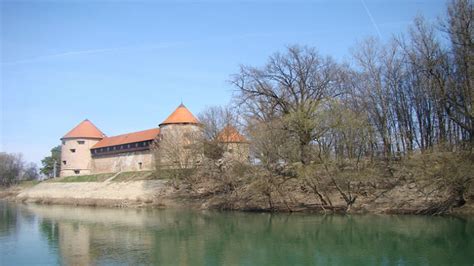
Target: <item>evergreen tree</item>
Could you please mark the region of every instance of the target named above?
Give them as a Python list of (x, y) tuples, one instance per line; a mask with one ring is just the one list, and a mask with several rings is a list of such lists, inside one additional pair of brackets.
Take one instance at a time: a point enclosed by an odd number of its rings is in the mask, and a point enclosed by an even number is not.
[[(43, 167), (40, 170), (41, 173), (49, 177), (55, 177), (59, 176), (60, 169), (61, 151), (61, 146), (57, 146), (51, 149), (51, 155), (44, 158), (41, 162)], [(52, 176), (54, 175), (54, 165), (56, 162), (56, 176)]]

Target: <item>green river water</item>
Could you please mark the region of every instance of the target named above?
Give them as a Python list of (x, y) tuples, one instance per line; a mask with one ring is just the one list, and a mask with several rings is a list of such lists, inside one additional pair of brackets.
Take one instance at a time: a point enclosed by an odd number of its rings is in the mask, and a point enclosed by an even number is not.
[(154, 209), (117, 209), (59, 206), (14, 204), (0, 201), (0, 265), (474, 265), (474, 218), (371, 215), (353, 215), (347, 216), (331, 215), (218, 212), (177, 209), (158, 210)]

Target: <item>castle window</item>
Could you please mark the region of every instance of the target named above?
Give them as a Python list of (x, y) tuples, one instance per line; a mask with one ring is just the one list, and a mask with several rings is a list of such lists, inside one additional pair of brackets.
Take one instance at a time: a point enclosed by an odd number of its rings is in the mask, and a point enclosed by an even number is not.
[(142, 162), (139, 162), (138, 165), (138, 166), (141, 171), (142, 167)]
[(62, 160), (63, 165), (66, 165), (67, 163), (68, 162), (64, 160), (63, 162)]
[(85, 141), (81, 140), (77, 141), (77, 143), (81, 145), (85, 144)]
[(80, 170), (74, 170), (74, 174), (80, 174)]
[(66, 143), (63, 139), (62, 144), (62, 145), (66, 145), (64, 144)]
[(76, 152), (76, 149), (70, 149), (71, 152), (74, 153)]

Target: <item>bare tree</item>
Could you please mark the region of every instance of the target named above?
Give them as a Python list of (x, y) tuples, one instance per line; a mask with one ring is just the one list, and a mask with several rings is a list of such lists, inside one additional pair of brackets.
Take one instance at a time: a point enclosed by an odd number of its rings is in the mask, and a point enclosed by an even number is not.
[(322, 133), (313, 122), (318, 110), (327, 99), (333, 98), (340, 94), (338, 83), (339, 77), (338, 66), (331, 57), (321, 57), (314, 49), (306, 47), (292, 46), (287, 49), (286, 53), (277, 53), (270, 57), (266, 65), (261, 68), (242, 66), (239, 73), (233, 76), (232, 82), (238, 90), (238, 102), (252, 119), (256, 121), (268, 121), (278, 118), (282, 123), (282, 129), (287, 131), (297, 139), (300, 156), (299, 160), (306, 165), (310, 160), (309, 144)]
[(206, 157), (213, 160), (217, 160), (221, 159), (224, 155), (225, 151), (225, 144), (219, 141), (219, 136), (224, 129), (229, 125), (236, 126), (238, 122), (238, 117), (235, 112), (228, 106), (224, 107), (220, 106), (213, 106), (207, 108), (201, 112), (198, 116), (202, 124), (203, 132), (203, 136), (201, 145), (203, 150)]
[(167, 177), (177, 180), (177, 179), (190, 178), (192, 177), (191, 173), (197, 165), (202, 159), (202, 152), (200, 144), (202, 137), (202, 133), (194, 130), (188, 130), (178, 127), (166, 128), (166, 134), (159, 141), (155, 142), (153, 149), (155, 161), (155, 168), (158, 176)]
[(21, 154), (10, 154), (2, 152), (0, 154), (0, 186), (9, 186), (17, 183), (24, 180), (33, 180), (39, 177), (37, 166), (33, 163), (26, 164), (23, 159)]
[(446, 99), (448, 103), (447, 111), (451, 119), (465, 131), (469, 134), (463, 138), (474, 142), (474, 112), (473, 108), (474, 102), (473, 82), (474, 76), (474, 18), (473, 20), (474, 11), (472, 1), (466, 0), (453, 0), (448, 4), (447, 15), (447, 19), (441, 22), (443, 30), (449, 34), (451, 42), (454, 81), (451, 83), (446, 92)]
[[(339, 64), (329, 57), (321, 56), (314, 48), (295, 46), (288, 47), (284, 53), (274, 53), (262, 67), (241, 66), (239, 72), (232, 76), (231, 82), (236, 88), (234, 103), (242, 112), (242, 120), (228, 109), (210, 108), (199, 116), (204, 123), (204, 157), (214, 163), (206, 163), (201, 175), (215, 176), (219, 182), (212, 193), (231, 193), (226, 195), (239, 195), (248, 200), (262, 200), (269, 210), (277, 210), (283, 207), (292, 212), (296, 203), (294, 195), (296, 186), (319, 202), (314, 205), (323, 209), (350, 211), (358, 198), (363, 197), (360, 187), (367, 183), (366, 189), (372, 190), (370, 183), (382, 184), (390, 189), (410, 179), (424, 177), (429, 185), (440, 182), (434, 193), (445, 191), (449, 196), (447, 201), (429, 208), (425, 213), (441, 213), (456, 205), (463, 204), (463, 194), (472, 179), (467, 173), (471, 172), (472, 157), (463, 149), (472, 150), (473, 138), (473, 56), (472, 3), (467, 0), (452, 0), (448, 6), (447, 19), (443, 21), (441, 29), (449, 36), (450, 43), (442, 42), (439, 27), (418, 16), (405, 35), (384, 43), (370, 37), (353, 48), (351, 64)], [(253, 163), (240, 178), (232, 178), (235, 167), (225, 167), (217, 162), (223, 159), (223, 150), (217, 140), (220, 130), (230, 122), (243, 122), (250, 144)], [(455, 172), (448, 160), (455, 157), (461, 171)]]
[(204, 136), (206, 139), (213, 140), (217, 139), (219, 134), (226, 126), (230, 125), (237, 126), (239, 122), (238, 116), (235, 111), (228, 106), (212, 106), (207, 108), (198, 114), (199, 121), (202, 123)]

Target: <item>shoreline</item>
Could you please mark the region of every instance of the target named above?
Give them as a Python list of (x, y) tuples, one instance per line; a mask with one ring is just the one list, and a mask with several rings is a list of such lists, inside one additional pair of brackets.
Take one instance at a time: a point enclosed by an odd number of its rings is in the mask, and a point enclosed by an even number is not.
[[(31, 186), (16, 185), (8, 188), (0, 188), (0, 200), (23, 203), (31, 203), (47, 205), (62, 205), (119, 208), (186, 208), (208, 210), (223, 210), (249, 212), (287, 212), (325, 214), (333, 213), (346, 214), (427, 215), (418, 211), (425, 207), (421, 202), (418, 207), (409, 207), (397, 206), (396, 202), (386, 202), (382, 205), (370, 204), (363, 198), (348, 212), (338, 203), (330, 210), (322, 208), (314, 202), (301, 202), (290, 206), (282, 204), (276, 205), (271, 209), (265, 206), (263, 202), (256, 201), (252, 202), (244, 202), (237, 200), (230, 205), (228, 196), (210, 195), (199, 195), (173, 188), (170, 184), (162, 180), (144, 180), (140, 181), (116, 182), (80, 182), (74, 183), (44, 182)], [(474, 215), (474, 202), (469, 198), (463, 206), (452, 209), (443, 215)]]

